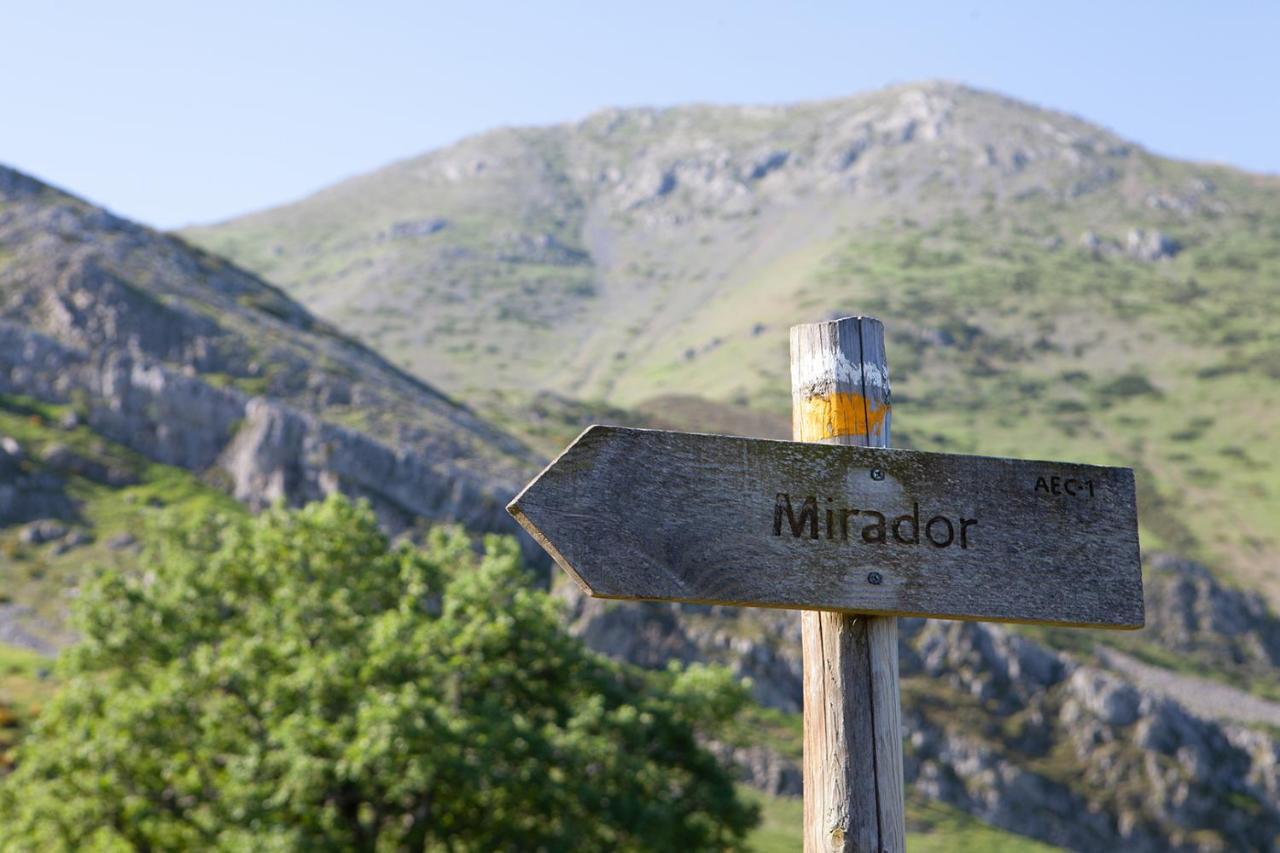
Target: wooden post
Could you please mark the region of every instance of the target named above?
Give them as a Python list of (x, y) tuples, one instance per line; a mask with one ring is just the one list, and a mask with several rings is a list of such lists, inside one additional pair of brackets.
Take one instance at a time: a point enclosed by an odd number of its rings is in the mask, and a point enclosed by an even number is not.
[[(904, 851), (904, 803), (896, 618), (855, 616), (831, 612), (802, 613), (804, 718), (803, 785), (806, 853), (833, 851)], [(836, 321), (793, 326), (790, 335), (794, 440), (875, 447), (890, 446), (890, 390), (881, 322), (870, 318), (844, 318)], [(879, 575), (869, 571), (867, 583), (875, 583)]]
[[(881, 450), (890, 443), (890, 390), (881, 323), (871, 318), (847, 318), (790, 329), (794, 440), (842, 447), (817, 447), (759, 439), (595, 426), (588, 429), (507, 506), (514, 517), (589, 594), (606, 598), (803, 609), (805, 851), (904, 851), (905, 836), (896, 617), (849, 614), (892, 614), (1139, 629), (1144, 623), (1133, 470), (1066, 463)], [(855, 529), (847, 519), (860, 515), (878, 520)], [(890, 524), (885, 513), (910, 508)]]
[[(606, 598), (803, 609), (805, 851), (904, 851), (905, 832), (896, 617), (848, 614), (892, 614), (1139, 629), (1144, 623), (1133, 470), (1064, 463), (879, 450), (890, 445), (890, 393), (882, 324), (866, 317), (792, 327), (793, 439), (842, 447), (818, 447), (758, 439), (597, 426), (589, 428), (507, 506), (514, 517), (589, 594)], [(847, 520), (858, 515), (879, 519), (855, 529)], [(909, 507), (888, 533), (887, 514)]]

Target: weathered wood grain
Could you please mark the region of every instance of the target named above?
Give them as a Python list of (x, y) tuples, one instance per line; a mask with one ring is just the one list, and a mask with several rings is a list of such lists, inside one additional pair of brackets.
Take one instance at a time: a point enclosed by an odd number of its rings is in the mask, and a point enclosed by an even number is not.
[(826, 612), (802, 613), (803, 693), (803, 738), (804, 853), (839, 853), (881, 850), (880, 794), (877, 763), (869, 625), (873, 618)]
[(795, 441), (878, 447), (888, 447), (890, 443), (890, 386), (883, 342), (883, 329), (878, 320), (858, 317), (792, 327), (790, 340), (793, 416), (793, 437)]
[[(896, 617), (813, 611), (802, 614), (804, 701), (804, 847), (806, 851), (903, 851), (905, 828)], [(890, 388), (881, 324), (869, 318), (846, 318), (832, 322), (802, 325), (791, 328), (791, 364), (793, 383), (793, 430), (795, 439), (854, 446), (888, 447), (890, 431)]]
[(1126, 468), (851, 447), (595, 426), (590, 428), (511, 503), (509, 510), (593, 596), (610, 597), (1123, 628), (1143, 626), (1133, 474)]
[(901, 709), (898, 660), (898, 626), (896, 617), (851, 617), (839, 614), (847, 618), (862, 618), (867, 624), (871, 676), (872, 732), (875, 744), (877, 804), (880, 823), (880, 850), (901, 853), (905, 848), (905, 784), (903, 767)]
[(905, 845), (896, 615), (1124, 628), (1142, 627), (1143, 613), (1133, 474), (1131, 469), (889, 450), (891, 402), (882, 326), (867, 317), (792, 328), (793, 442), (604, 427), (590, 427), (507, 507), (514, 517), (589, 594), (602, 597), (803, 609), (805, 851), (903, 850)]

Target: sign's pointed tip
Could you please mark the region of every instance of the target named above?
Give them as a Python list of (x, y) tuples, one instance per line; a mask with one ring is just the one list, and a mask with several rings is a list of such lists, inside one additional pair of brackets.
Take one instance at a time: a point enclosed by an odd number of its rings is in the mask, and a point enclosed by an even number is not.
[(519, 524), (553, 559), (581, 588), (585, 593), (592, 596), (597, 595), (592, 587), (586, 582), (578, 571), (552, 542), (548, 539), (546, 535), (524, 512), (519, 506), (519, 496), (507, 506), (507, 510)]

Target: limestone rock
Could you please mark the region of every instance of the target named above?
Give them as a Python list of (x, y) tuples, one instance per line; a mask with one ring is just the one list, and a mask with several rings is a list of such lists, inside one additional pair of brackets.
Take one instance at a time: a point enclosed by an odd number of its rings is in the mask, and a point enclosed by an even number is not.
[(798, 762), (788, 759), (773, 749), (761, 744), (737, 746), (713, 741), (705, 744), (720, 761), (736, 769), (740, 779), (755, 788), (774, 795), (796, 797), (803, 796), (803, 771)]
[(1196, 656), (1209, 665), (1220, 666), (1236, 665), (1263, 673), (1280, 664), (1280, 619), (1271, 612), (1260, 594), (1225, 587), (1217, 581), (1205, 566), (1169, 554), (1157, 553), (1146, 558), (1147, 576), (1144, 590), (1148, 625), (1143, 633), (1161, 646), (1172, 651)]
[(1074, 702), (1069, 702), (1063, 712), (1063, 719), (1069, 723), (1079, 720), (1083, 714), (1092, 714), (1108, 727), (1123, 727), (1131, 725), (1138, 717), (1140, 697), (1136, 689), (1117, 676), (1089, 667), (1080, 667), (1074, 671), (1066, 686)]
[(1158, 230), (1148, 231), (1140, 228), (1130, 229), (1126, 238), (1125, 250), (1128, 255), (1138, 260), (1150, 262), (1171, 258), (1181, 250), (1181, 245), (1178, 241)]
[[(543, 566), (547, 560), (502, 509), (519, 485), (536, 470), (538, 459), (522, 444), (315, 318), (276, 288), (179, 240), (121, 219), (18, 173), (0, 166), (0, 321), (0, 394), (24, 395), (54, 403), (76, 403), (64, 428), (87, 428), (152, 460), (203, 474), (224, 465), (236, 496), (256, 507), (279, 498), (294, 504), (338, 491), (370, 500), (392, 533), (422, 522), (458, 522), (474, 530), (519, 534), (530, 559)], [(129, 483), (129, 474), (56, 444), (46, 449), (37, 472), (15, 469), (21, 453), (4, 450), (0, 465), (15, 474), (0, 481), (0, 521), (71, 517), (73, 510), (61, 490), (62, 480), (77, 475), (116, 486)], [(519, 237), (517, 248), (537, 263), (578, 262), (577, 250), (544, 233)], [(337, 425), (354, 410), (367, 413), (357, 428)], [(438, 229), (434, 221), (408, 229), (420, 236)]]
[(60, 474), (67, 475), (73, 474), (116, 487), (137, 483), (137, 477), (131, 472), (121, 467), (108, 465), (77, 453), (65, 444), (55, 442), (46, 446), (39, 456), (44, 465)]
[(76, 529), (71, 531), (65, 536), (58, 540), (53, 547), (53, 552), (58, 555), (89, 544), (94, 541), (94, 536), (86, 531), (81, 529)]
[[(1072, 850), (1124, 849), (1136, 850), (1265, 849), (1280, 829), (1280, 744), (1272, 735), (1197, 717), (1176, 701), (1137, 687), (1123, 674), (1047, 648), (1006, 627), (992, 624), (900, 619), (900, 659), (905, 687), (922, 683), (951, 690), (919, 704), (904, 704), (905, 774), (918, 793), (946, 802), (998, 826)], [(683, 660), (725, 661), (741, 674), (751, 673), (756, 697), (785, 710), (800, 710), (799, 628), (797, 615), (742, 610), (735, 619), (712, 608), (594, 601), (567, 584), (559, 592), (571, 605), (572, 628), (599, 650), (647, 666), (662, 666), (667, 656)], [(744, 779), (768, 789), (785, 790), (786, 773), (774, 758), (737, 746), (723, 749)], [(1060, 773), (1044, 771), (1043, 759), (1066, 754), (1074, 764)]]
[(126, 532), (117, 534), (107, 541), (107, 547), (117, 551), (135, 547), (137, 544), (137, 539), (133, 534)]
[(66, 525), (55, 519), (40, 519), (29, 523), (23, 526), (19, 534), (19, 539), (23, 544), (38, 545), (61, 539), (68, 531)]

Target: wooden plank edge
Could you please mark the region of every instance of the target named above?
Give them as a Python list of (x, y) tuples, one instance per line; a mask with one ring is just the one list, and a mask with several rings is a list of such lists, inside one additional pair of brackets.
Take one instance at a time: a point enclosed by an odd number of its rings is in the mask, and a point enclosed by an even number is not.
[(904, 775), (901, 745), (901, 703), (898, 685), (899, 658), (898, 651), (898, 628), (896, 619), (869, 618), (867, 624), (871, 687), (870, 691), (876, 759), (877, 806), (880, 819), (881, 847), (885, 850), (904, 850), (906, 839), (899, 834), (905, 829), (905, 816), (901, 811), (903, 807)]
[(628, 433), (661, 434), (742, 440), (753, 442), (809, 446), (838, 447), (881, 454), (925, 455), (1054, 466), (1067, 466), (1129, 474), (1133, 479), (1135, 470), (1126, 466), (1113, 466), (1059, 459), (1055, 460), (974, 454), (951, 453), (904, 448), (887, 448), (835, 443), (840, 437), (809, 442), (738, 435), (643, 428), (613, 425), (591, 424), (557, 458), (564, 455), (592, 431)]
[[(854, 616), (920, 618), (967, 622), (987, 622), (1079, 628), (1089, 628), (1118, 631), (1136, 631), (1145, 627), (1145, 609), (1141, 621), (1135, 623), (1123, 622), (1108, 623), (1015, 618), (987, 615), (964, 616), (905, 610), (855, 610), (814, 606), (795, 603), (770, 604), (751, 601), (741, 601), (722, 598), (674, 597), (653, 598), (594, 592), (581, 581), (578, 581), (593, 598), (622, 601), (661, 601), (687, 604), (766, 609), (840, 613)], [(577, 578), (577, 574), (564, 563), (560, 563)]]
[(520, 505), (521, 499), (538, 485), (540, 480), (580, 443), (586, 435), (594, 430), (606, 428), (596, 424), (591, 424), (584, 429), (565, 449), (548, 463), (506, 506), (506, 510), (513, 518), (553, 559), (573, 580), (584, 592), (593, 597), (599, 597), (570, 563), (523, 511)]
[(593, 597), (604, 598), (608, 596), (597, 595), (557, 548), (550, 542), (514, 501), (506, 507), (508, 512), (521, 526), (554, 560), (573, 580), (584, 592)]

